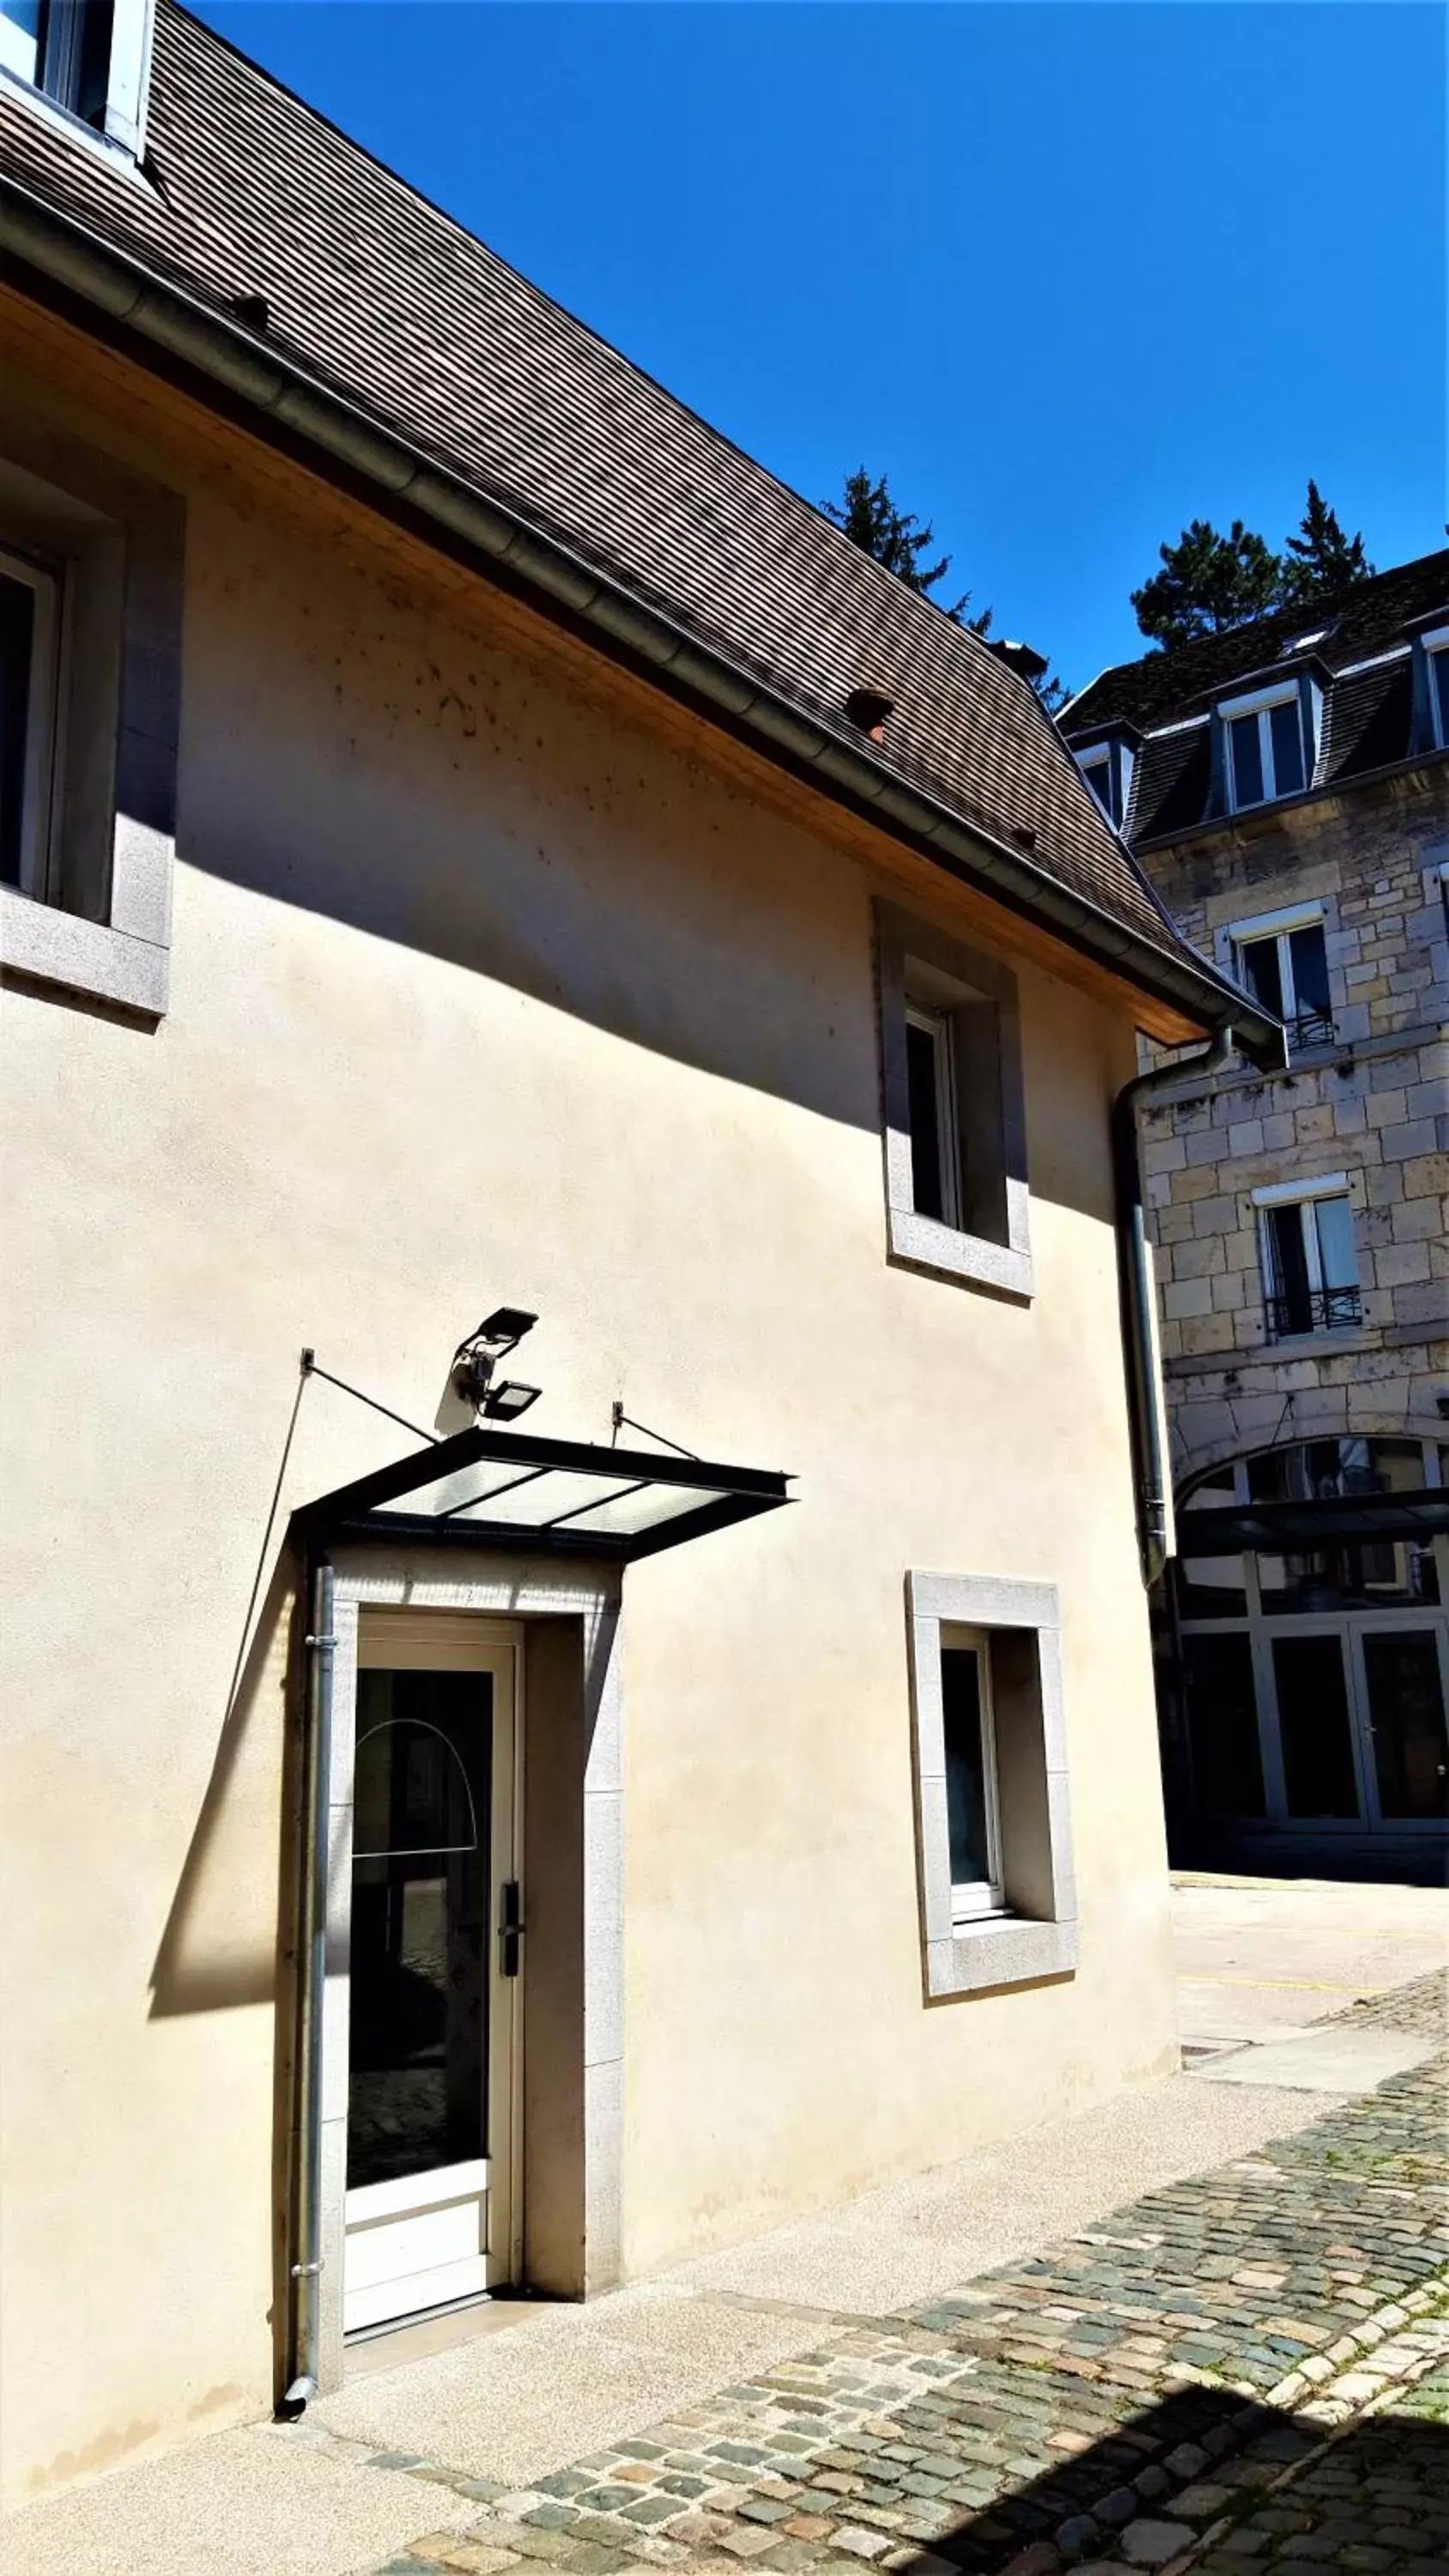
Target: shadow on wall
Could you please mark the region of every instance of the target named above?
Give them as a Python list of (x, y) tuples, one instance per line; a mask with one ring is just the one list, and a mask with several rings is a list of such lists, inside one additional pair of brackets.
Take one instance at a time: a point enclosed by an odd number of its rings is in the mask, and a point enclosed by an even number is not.
[[(429, 957), (561, 1011), (606, 1035), (872, 1135), (880, 1128), (868, 869), (842, 849), (636, 726), (589, 704), (466, 628), (453, 600), (414, 604), (329, 561), (324, 579), (308, 585), (297, 552), (285, 557), (253, 528), (234, 567), (222, 528), (206, 565), (208, 614), (195, 621), (177, 858), (219, 880)], [(1044, 1144), (1058, 1170), (1036, 1175), (1039, 1191), (1100, 1217), (1110, 1205), (1104, 1149), (1082, 1164)], [(256, 729), (234, 722), (239, 695), (266, 728), (267, 758), (255, 757)], [(356, 955), (339, 949), (338, 978), (358, 972)], [(896, 881), (878, 889), (908, 902)]]
[(1185, 2389), (1143, 2413), (1126, 2416), (1095, 2442), (1073, 2430), (1086, 2416), (1106, 2414), (1123, 2392), (1065, 2377), (1016, 2369), (1002, 2376), (997, 2403), (973, 2407), (968, 2382), (952, 2411), (1033, 2452), (1081, 2438), (1084, 2446), (1025, 2484), (1004, 2489), (908, 2557), (897, 2546), (889, 2562), (898, 2576), (939, 2576), (943, 2560), (972, 2576), (1045, 2576), (1076, 2564), (1088, 2576), (1141, 2576), (1152, 2568), (1181, 2565), (1189, 2548), (1203, 2572), (1240, 2570), (1314, 2576), (1363, 2563), (1424, 2575), (1449, 2563), (1449, 2393), (1416, 2400), (1423, 2412), (1379, 2415), (1335, 2431), (1223, 2390)]
[[(276, 1992), (282, 1946), (290, 1936), (291, 1904), (283, 1865), (281, 1903), (257, 1888), (258, 1862), (277, 1868), (275, 1747), (284, 1725), (294, 1626), (300, 1614), (297, 1565), (285, 1546), (270, 1575), (225, 1713), (206, 1790), (152, 1968), (150, 2019), (271, 2002)], [(260, 1944), (255, 1929), (264, 1918), (275, 1928), (272, 1946)], [(294, 1790), (289, 1774), (283, 1788), (284, 1812), (289, 1809)]]

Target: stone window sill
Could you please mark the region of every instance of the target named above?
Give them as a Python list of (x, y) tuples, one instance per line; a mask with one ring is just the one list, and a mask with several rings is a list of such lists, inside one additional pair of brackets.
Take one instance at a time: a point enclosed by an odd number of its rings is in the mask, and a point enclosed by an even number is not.
[(1014, 1986), (1072, 1974), (1078, 1964), (1078, 1934), (1075, 1920), (1044, 1921), (997, 1917), (956, 1928), (950, 1940), (933, 1940), (927, 1943), (927, 1989), (933, 1998)]
[(1031, 1252), (961, 1232), (928, 1217), (892, 1204), (889, 1208), (889, 1257), (893, 1263), (939, 1277), (985, 1287), (1027, 1301), (1033, 1296), (1033, 1269)]
[(111, 1004), (155, 1021), (166, 1013), (169, 990), (169, 947), (114, 926), (98, 924), (0, 887), (0, 968), (42, 985)]

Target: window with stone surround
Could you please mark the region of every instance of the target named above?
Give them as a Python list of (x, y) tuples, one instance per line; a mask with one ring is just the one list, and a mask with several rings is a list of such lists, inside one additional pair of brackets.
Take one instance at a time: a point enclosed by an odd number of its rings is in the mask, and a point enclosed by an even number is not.
[(1314, 903), (1234, 922), (1229, 929), (1232, 954), (1240, 980), (1266, 1008), (1280, 1015), (1287, 1025), (1290, 1048), (1295, 1050), (1332, 1043), (1335, 1034), (1330, 991), (1322, 905)]
[(915, 1269), (1027, 1298), (1032, 1292), (1023, 1092), (1016, 980), (1008, 968), (924, 923), (882, 904), (876, 914), (889, 1257)]
[(180, 683), (183, 517), (179, 499), (26, 412), (7, 386), (0, 408), (0, 964), (32, 984), (95, 997), (153, 1019), (166, 1009)]
[(1076, 1967), (1077, 1936), (1062, 1695), (1059, 1611), (1054, 1587), (1029, 1581), (912, 1572), (907, 1579), (910, 1681), (914, 1736), (919, 1875), (926, 1993), (930, 2000), (1068, 1974)]
[(1280, 1184), (1253, 1191), (1258, 1218), (1267, 1336), (1272, 1341), (1357, 1327), (1363, 1318), (1347, 1175), (1340, 1174), (1307, 1181)]

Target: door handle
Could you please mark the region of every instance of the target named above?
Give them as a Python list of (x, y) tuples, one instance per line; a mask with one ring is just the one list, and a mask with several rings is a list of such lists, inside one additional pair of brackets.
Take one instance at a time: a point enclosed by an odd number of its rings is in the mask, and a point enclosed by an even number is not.
[(520, 1885), (515, 1879), (503, 1883), (500, 1893), (500, 1913), (501, 1973), (506, 1977), (515, 1977), (519, 1974), (521, 1941), (526, 1928), (522, 1917)]

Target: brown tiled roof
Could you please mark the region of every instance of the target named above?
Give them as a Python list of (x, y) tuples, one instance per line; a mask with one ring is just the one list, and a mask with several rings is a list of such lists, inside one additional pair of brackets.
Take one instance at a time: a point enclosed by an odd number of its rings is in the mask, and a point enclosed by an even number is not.
[(1203, 712), (1238, 681), (1288, 660), (1302, 639), (1315, 636), (1310, 652), (1332, 674), (1400, 645), (1406, 630), (1449, 604), (1449, 549), (1444, 549), (1370, 577), (1333, 600), (1310, 601), (1170, 651), (1157, 650), (1100, 674), (1062, 713), (1062, 732), (1074, 741), (1096, 728), (1123, 724), (1145, 733)]
[(870, 758), (1004, 844), (1027, 850), (1035, 868), (1174, 961), (1201, 969), (1100, 811), (1031, 690), (976, 638), (874, 563), (827, 520), (396, 176), (170, 0), (158, 0), (145, 180), (9, 94), (0, 98), (0, 177), (233, 325), (243, 297), (266, 298), (258, 342), (431, 459), (795, 702), (850, 734), (843, 701), (863, 679), (884, 686), (895, 702), (881, 749), (854, 737)]

